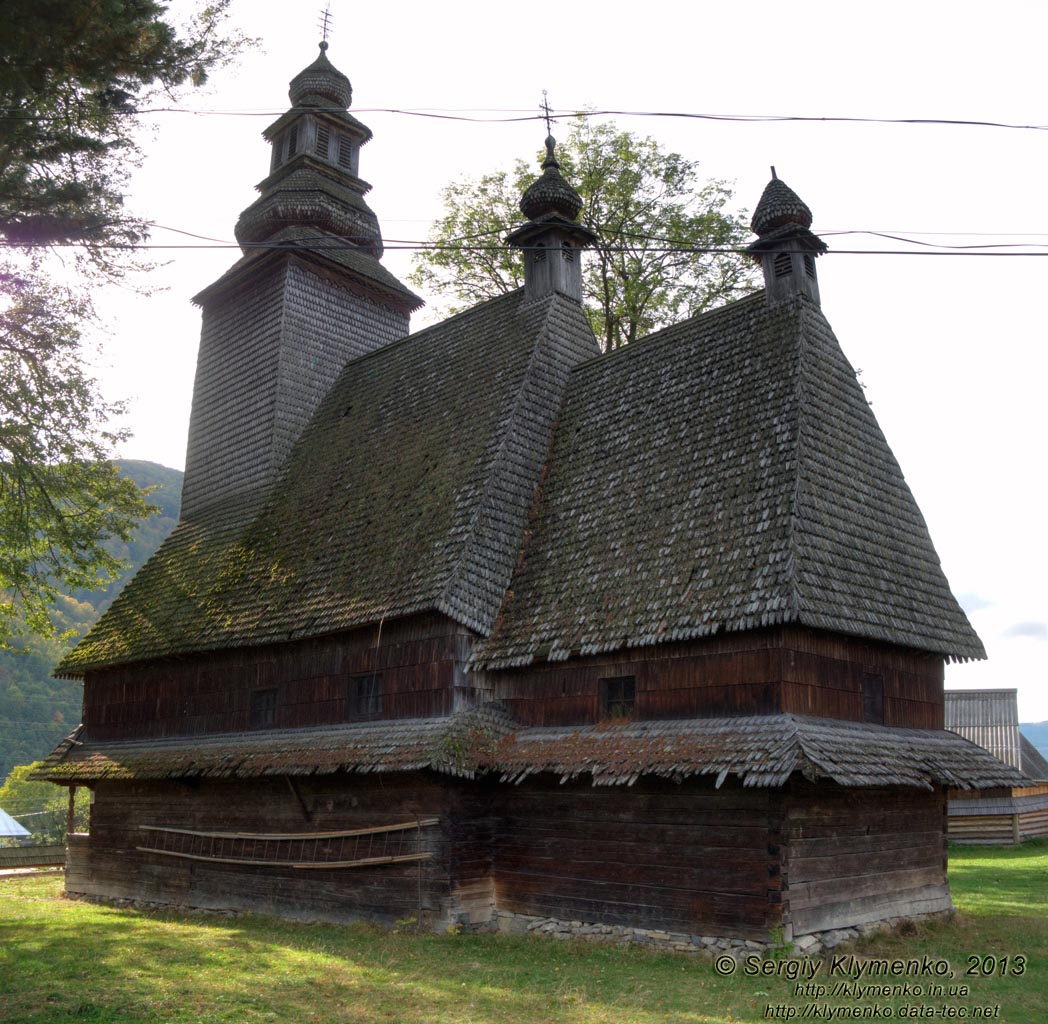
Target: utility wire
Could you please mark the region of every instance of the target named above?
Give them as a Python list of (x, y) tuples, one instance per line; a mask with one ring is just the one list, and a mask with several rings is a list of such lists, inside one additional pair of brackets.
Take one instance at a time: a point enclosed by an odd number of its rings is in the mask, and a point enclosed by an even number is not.
[[(553, 121), (605, 116), (687, 119), (747, 123), (835, 123), (1000, 128), (1014, 130), (1048, 131), (1048, 125), (1028, 124), (997, 121), (939, 118), (881, 118), (877, 117), (756, 114), (712, 114), (684, 111), (654, 111), (599, 109), (582, 109), (550, 115)], [(389, 114), (482, 124), (526, 122), (544, 120), (545, 115), (508, 110), (504, 112), (515, 116), (483, 117), (453, 112), (453, 108), (398, 108), (365, 107), (352, 109), (354, 114)], [(136, 110), (107, 112), (131, 117), (168, 113), (202, 116), (237, 117), (281, 117), (288, 110), (228, 110), (169, 107), (152, 107)], [(17, 108), (0, 108), (0, 121), (66, 122), (63, 118), (53, 115), (36, 115)], [(310, 107), (311, 112), (346, 114), (345, 108)]]
[[(300, 244), (238, 243), (186, 244), (138, 243), (134, 244), (99, 244), (82, 242), (23, 244), (1, 241), (0, 248), (20, 250), (33, 249), (93, 248), (97, 249), (134, 251), (145, 250), (222, 250), (245, 249), (260, 251), (301, 251), (311, 246)], [(943, 249), (833, 249), (820, 255), (869, 255), (1000, 257), (1031, 257), (1048, 256), (1048, 252), (1012, 252), (986, 251), (980, 246), (976, 252), (963, 247)], [(502, 245), (474, 245), (448, 244), (401, 240), (386, 240), (383, 248), (387, 251), (442, 251), (471, 252), (504, 251), (506, 247)], [(748, 254), (748, 250), (744, 247), (652, 246), (644, 248), (646, 253)], [(360, 246), (345, 243), (317, 245), (312, 247), (316, 252), (360, 250)], [(628, 253), (636, 250), (627, 248), (605, 247), (603, 251), (613, 253)], [(1026, 247), (1035, 243), (1017, 243)], [(1048, 249), (1048, 244), (1040, 247)]]
[[(998, 241), (979, 243), (941, 243), (911, 237), (916, 234), (961, 236), (980, 233), (890, 232), (867, 229), (842, 229), (820, 232), (827, 237), (842, 237), (848, 235), (863, 235), (891, 240), (920, 248), (913, 250), (883, 249), (832, 249), (832, 254), (895, 255), (1045, 255), (1029, 249), (1048, 249), (1048, 241)], [(349, 251), (360, 247), (349, 241), (337, 241), (326, 235), (307, 236), (292, 243), (239, 243), (153, 222), (150, 227), (209, 243), (205, 245), (162, 243), (95, 243), (90, 241), (57, 243), (24, 243), (0, 240), (0, 247), (12, 249), (89, 247), (102, 249), (131, 250), (147, 249), (168, 250), (217, 249), (295, 250), (312, 245), (318, 251)], [(494, 239), (508, 229), (497, 227), (442, 241), (390, 238), (384, 240), (384, 248), (393, 251), (446, 251), (469, 252), (501, 251), (506, 247)], [(746, 254), (749, 250), (743, 247), (681, 245), (674, 238), (650, 234), (621, 231), (613, 234), (627, 242), (635, 242), (648, 253)], [(604, 246), (606, 252), (631, 252), (625, 245), (621, 248)], [(1025, 233), (1027, 238), (1046, 238), (1045, 233)], [(1004, 237), (1024, 237), (1001, 232)], [(1000, 252), (1019, 248), (1023, 252)], [(493, 239), (490, 245), (482, 242), (487, 238)], [(992, 233), (982, 233), (982, 237), (992, 237)]]
[[(936, 237), (965, 237), (1048, 238), (1048, 232), (989, 232), (967, 231), (936, 232), (896, 230), (888, 232), (871, 229), (830, 229), (817, 232), (823, 238), (850, 235), (869, 235), (901, 241), (917, 245), (927, 245), (932, 244), (911, 236), (924, 235)], [(153, 222), (148, 225), (152, 228), (206, 241), (234, 246), (238, 244), (227, 238), (216, 238)], [(446, 244), (502, 234), (506, 229), (500, 227), (461, 235)], [(997, 242), (985, 244), (992, 247), (1026, 245), (1040, 247), (1048, 243), (1034, 242)], [(644, 235), (622, 232), (622, 237), (666, 241), (673, 240), (650, 235)], [(398, 218), (384, 218), (384, 223), (401, 223)], [(943, 246), (947, 248), (976, 248), (970, 245)], [(412, 240), (386, 239), (387, 242), (408, 243)], [(414, 218), (406, 221), (428, 223), (425, 218)]]

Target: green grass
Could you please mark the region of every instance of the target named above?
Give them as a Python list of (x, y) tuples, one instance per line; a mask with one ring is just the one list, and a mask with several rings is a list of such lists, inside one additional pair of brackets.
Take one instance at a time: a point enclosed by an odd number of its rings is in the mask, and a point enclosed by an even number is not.
[[(195, 1024), (273, 1022), (411, 1022), (527, 1024), (546, 1021), (579, 1024), (651, 1024), (655, 1022), (756, 1022), (770, 1019), (768, 1006), (801, 1009), (813, 999), (793, 994), (787, 979), (745, 976), (719, 977), (708, 960), (596, 945), (519, 937), (390, 934), (370, 928), (296, 924), (260, 917), (218, 918), (126, 911), (63, 899), (61, 874), (0, 878), (0, 1020), (28, 1024), (74, 1021)], [(967, 1011), (968, 1018), (927, 1017), (922, 1019), (970, 1019), (975, 1006), (1000, 1006), (996, 1020), (1016, 1024), (1045, 1024), (1048, 1012), (1048, 843), (1037, 843), (1016, 850), (959, 848), (951, 851), (951, 875), (959, 918), (917, 929), (913, 935), (881, 937), (855, 947), (859, 957), (945, 958), (956, 976), (944, 985), (970, 985), (969, 994), (927, 998), (817, 1000), (821, 1004), (852, 1008), (875, 1004), (895, 1010), (942, 1006)], [(1028, 957), (1024, 976), (964, 977), (969, 956), (1017, 956)]]

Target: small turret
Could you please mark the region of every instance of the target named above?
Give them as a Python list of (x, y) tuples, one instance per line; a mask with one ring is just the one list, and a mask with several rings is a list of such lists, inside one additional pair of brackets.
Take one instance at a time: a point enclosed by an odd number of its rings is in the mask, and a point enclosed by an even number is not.
[(543, 163), (543, 173), (525, 191), (520, 202), (520, 210), (528, 219), (527, 223), (517, 228), (507, 236), (506, 242), (524, 250), (525, 268), (525, 293), (528, 298), (538, 298), (555, 291), (582, 303), (581, 250), (596, 239), (596, 233), (576, 221), (583, 204), (580, 196), (563, 177), (555, 153), (555, 139), (550, 134), (546, 140), (547, 155)]
[(812, 219), (811, 211), (792, 189), (779, 179), (772, 166), (772, 179), (765, 188), (752, 218), (751, 227), (759, 239), (746, 249), (762, 266), (768, 303), (773, 304), (798, 294), (806, 295), (816, 303), (820, 303), (815, 258), (828, 249), (825, 242), (810, 230)]
[(370, 129), (346, 111), (353, 97), (350, 80), (326, 58), (327, 43), (322, 41), (317, 59), (291, 79), (288, 95), (293, 106), (262, 133), (272, 148), (269, 176), (257, 186), (261, 197), (242, 213), (235, 230), (237, 241), (246, 248), (263, 243), (287, 225), (310, 228), (336, 235), (343, 244), (349, 243), (379, 260), (384, 250), (377, 218), (364, 199), (371, 186), (359, 177), (359, 150), (373, 137)]

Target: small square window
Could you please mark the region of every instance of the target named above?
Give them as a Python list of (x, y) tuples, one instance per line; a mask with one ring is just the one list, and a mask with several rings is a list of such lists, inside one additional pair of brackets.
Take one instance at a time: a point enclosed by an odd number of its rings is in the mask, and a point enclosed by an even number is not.
[(624, 676), (599, 680), (600, 713), (602, 718), (627, 718), (633, 715), (635, 704), (635, 676)]
[(382, 716), (382, 679), (380, 674), (376, 673), (350, 677), (350, 698), (354, 717), (364, 718)]
[(884, 724), (884, 695), (883, 676), (866, 672), (862, 680), (862, 687), (864, 707), (864, 714), (863, 721), (867, 723)]
[(264, 728), (273, 727), (276, 723), (276, 715), (278, 691), (274, 688), (252, 691), (250, 701), (250, 728)]

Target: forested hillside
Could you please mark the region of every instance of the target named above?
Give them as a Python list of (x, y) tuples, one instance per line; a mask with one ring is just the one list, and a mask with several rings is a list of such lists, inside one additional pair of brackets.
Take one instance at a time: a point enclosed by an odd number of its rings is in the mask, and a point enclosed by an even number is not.
[[(78, 681), (52, 678), (51, 672), (64, 651), (75, 642), (75, 638), (67, 641), (34, 641), (27, 652), (0, 651), (0, 783), (14, 765), (26, 764), (45, 757), (62, 737), (80, 721), (81, 685)], [(159, 510), (141, 524), (130, 544), (114, 541), (110, 550), (131, 564), (121, 578), (103, 589), (94, 591), (79, 590), (63, 598), (56, 612), (63, 627), (82, 635), (111, 603), (125, 583), (173, 529), (178, 519), (183, 473), (147, 461), (119, 460), (117, 464), (140, 488), (154, 487), (148, 501)]]

